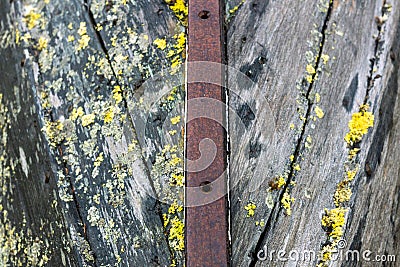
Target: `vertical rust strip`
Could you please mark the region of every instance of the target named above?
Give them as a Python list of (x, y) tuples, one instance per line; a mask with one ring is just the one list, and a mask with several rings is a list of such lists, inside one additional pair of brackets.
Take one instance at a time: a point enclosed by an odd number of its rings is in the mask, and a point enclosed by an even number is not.
[[(190, 267), (205, 266), (229, 266), (228, 239), (228, 228), (226, 204), (226, 133), (224, 126), (225, 113), (222, 69), (221, 65), (214, 63), (222, 63), (222, 38), (221, 5), (220, 0), (189, 0), (188, 49), (187, 80), (187, 113), (186, 136), (186, 155), (187, 161), (196, 161), (189, 167), (187, 163), (185, 196), (186, 202), (186, 266)], [(199, 152), (202, 140), (213, 141), (214, 150), (207, 146)], [(204, 169), (195, 167), (198, 162), (211, 160), (208, 154), (212, 154), (211, 162)], [(214, 62), (211, 66), (205, 62)], [(207, 61), (202, 63), (193, 63), (199, 61)], [(214, 84), (210, 83), (211, 79)]]

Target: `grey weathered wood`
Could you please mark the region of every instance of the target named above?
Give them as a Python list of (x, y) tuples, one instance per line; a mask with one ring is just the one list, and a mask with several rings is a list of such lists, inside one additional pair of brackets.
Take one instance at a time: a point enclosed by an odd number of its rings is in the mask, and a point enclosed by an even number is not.
[[(320, 223), (324, 208), (334, 208), (333, 197), (337, 183), (345, 176), (343, 167), (348, 152), (343, 138), (348, 130), (347, 125), (353, 112), (357, 112), (366, 95), (370, 73), (383, 75), (381, 79), (376, 79), (368, 98), (375, 116), (375, 125), (361, 144), (361, 151), (358, 158), (360, 168), (353, 186), (344, 238), (348, 243), (347, 249), (370, 250), (377, 254), (396, 254), (398, 250), (398, 192), (399, 174), (396, 162), (400, 152), (395, 152), (396, 118), (394, 109), (398, 106), (398, 37), (399, 17), (399, 6), (394, 4), (388, 20), (382, 26), (383, 31), (380, 36), (382, 42), (376, 52), (374, 35), (378, 36), (378, 28), (374, 18), (382, 15), (383, 1), (363, 2), (359, 1), (333, 2), (330, 17), (319, 9), (315, 1), (294, 3), (263, 1), (252, 1), (244, 4), (230, 24), (228, 34), (228, 64), (233, 67), (249, 71), (258, 87), (239, 88), (239, 95), (246, 100), (254, 101), (255, 118), (245, 133), (239, 133), (234, 130), (240, 122), (232, 121), (230, 128), (232, 142), (231, 167), (231, 184), (236, 185), (231, 193), (233, 261), (233, 266), (268, 266), (272, 264), (278, 266), (313, 266), (319, 261), (295, 261), (283, 262), (257, 261), (256, 253), (265, 246), (271, 251), (312, 250), (318, 253), (328, 238)], [(268, 182), (292, 167), (288, 156), (296, 155), (294, 162), (300, 163), (301, 171), (289, 174), (289, 181), (297, 181), (290, 194), (294, 199), (291, 216), (287, 216), (280, 202), (284, 191), (274, 192), (272, 210), (266, 204)], [(323, 53), (331, 57), (325, 66), (321, 61), (317, 67), (323, 69), (317, 80), (311, 85), (296, 89), (296, 83), (304, 77), (307, 62), (305, 58), (306, 51), (314, 51), (318, 46), (307, 47), (307, 41), (319, 36), (310, 32), (314, 29), (324, 35)], [(311, 108), (303, 135), (299, 130), (292, 131), (288, 125), (294, 122), (297, 130), (301, 124), (297, 108), (307, 109), (308, 104)], [(246, 218), (245, 206), (250, 200), (257, 205), (254, 218)], [(272, 137), (266, 138), (271, 127), (270, 114), (265, 102), (269, 103), (275, 123), (275, 131)], [(316, 104), (326, 113), (322, 119), (312, 120)], [(249, 154), (235, 153), (235, 149), (244, 150), (246, 146), (250, 146)], [(306, 136), (312, 137), (311, 148), (305, 148)], [(365, 174), (364, 165), (373, 166), (372, 174)], [(235, 97), (231, 97), (231, 106), (241, 107)], [(315, 104), (314, 93), (320, 93), (321, 103)], [(265, 220), (266, 227), (255, 226), (255, 221)], [(235, 83), (231, 80), (229, 86), (237, 90)], [(265, 64), (259, 64), (259, 57), (264, 57)], [(343, 261), (337, 261), (335, 266), (347, 264)], [(327, 32), (322, 32), (324, 22), (327, 26)], [(304, 100), (308, 91), (310, 103)], [(349, 262), (350, 267), (361, 263)], [(375, 65), (371, 65), (370, 59), (375, 59)], [(258, 168), (254, 178), (254, 165)], [(298, 95), (302, 102), (296, 103)], [(392, 175), (381, 173), (385, 170)], [(391, 61), (390, 55), (396, 59)]]
[[(1, 56), (7, 59), (0, 64), (3, 71), (1, 90), (9, 110), (6, 117), (16, 113), (16, 119), (11, 122), (12, 129), (7, 131), (7, 154), (16, 165), (16, 178), (9, 183), (13, 186), (6, 192), (13, 201), (5, 199), (1, 203), (9, 215), (11, 225), (16, 224), (24, 213), (28, 214), (26, 226), (19, 225), (22, 231), (33, 231), (25, 239), (39, 237), (41, 242), (52, 242), (45, 245), (41, 243), (41, 254), (36, 255), (19, 255), (24, 263), (28, 256), (36, 257), (48, 266), (168, 266), (175, 261), (178, 266), (182, 265), (182, 252), (174, 250), (168, 239), (168, 229), (163, 226), (162, 213), (168, 213), (168, 208), (175, 196), (170, 195), (167, 203), (160, 203), (158, 193), (152, 185), (157, 182), (168, 186), (168, 177), (157, 177), (151, 165), (166, 143), (178, 145), (181, 141), (179, 124), (174, 126), (178, 130), (174, 137), (162, 136), (162, 125), (147, 123), (146, 139), (152, 143), (138, 142), (134, 124), (127, 109), (134, 109), (141, 117), (153, 116), (138, 103), (142, 93), (137, 87), (167, 64), (166, 52), (156, 49), (152, 43), (157, 38), (171, 37), (182, 30), (173, 13), (163, 1), (142, 2), (120, 1), (107, 4), (102, 1), (54, 1), (46, 4), (42, 1), (27, 3), (18, 1), (1, 3), (3, 36), (11, 38), (2, 44)], [(182, 98), (179, 91), (167, 107), (163, 106), (158, 107), (155, 114), (168, 122), (167, 112), (177, 106), (176, 115), (182, 115)], [(82, 107), (85, 114), (95, 114), (94, 122), (87, 126), (82, 125), (81, 118), (75, 121), (70, 117), (73, 110)], [(23, 16), (30, 10), (42, 15), (37, 20), (40, 25), (29, 30)], [(107, 106), (120, 108), (121, 120), (114, 108), (115, 119), (108, 124), (102, 121)], [(32, 37), (31, 41), (16, 46), (16, 29), (23, 34), (29, 33)], [(112, 91), (115, 85), (123, 86), (122, 100), (119, 104), (114, 101)], [(77, 50), (79, 40), (83, 36), (90, 36), (89, 45)], [(50, 134), (45, 142), (41, 129), (53, 122)], [(10, 255), (2, 252), (5, 263), (13, 264), (15, 259)], [(40, 36), (48, 40), (47, 46), (37, 49)], [(27, 240), (20, 249), (31, 248), (33, 240)], [(97, 167), (93, 165), (101, 152), (104, 158)], [(85, 23), (86, 32), (79, 33), (80, 23)], [(63, 124), (63, 130), (56, 130), (57, 120)], [(54, 230), (40, 231), (51, 223)], [(24, 179), (24, 168), (28, 168), (28, 180)], [(120, 56), (129, 56), (124, 62), (116, 58)], [(128, 152), (130, 143), (136, 143), (135, 148)], [(33, 138), (26, 141), (22, 132)], [(103, 30), (95, 31), (97, 25), (103, 26)], [(152, 181), (150, 174), (155, 179), (164, 179), (159, 181)], [(75, 40), (68, 40), (68, 36), (74, 36)], [(183, 155), (180, 147), (177, 155)], [(26, 153), (19, 152), (21, 146)], [(117, 74), (121, 68), (124, 74)], [(5, 247), (3, 238), (0, 243)], [(49, 258), (47, 262), (43, 255)]]

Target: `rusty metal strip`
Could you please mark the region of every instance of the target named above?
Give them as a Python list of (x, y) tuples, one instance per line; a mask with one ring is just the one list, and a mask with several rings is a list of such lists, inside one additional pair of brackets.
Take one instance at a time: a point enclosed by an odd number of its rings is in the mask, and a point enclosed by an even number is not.
[[(223, 82), (222, 57), (223, 53), (222, 42), (222, 27), (221, 4), (220, 0), (189, 0), (188, 29), (187, 95), (186, 150), (186, 185), (185, 196), (186, 208), (185, 212), (186, 228), (186, 266), (190, 267), (205, 266), (229, 266), (228, 226), (226, 192), (226, 132), (224, 128), (225, 111)], [(211, 160), (207, 167), (201, 166)], [(206, 62), (214, 62), (212, 65)]]

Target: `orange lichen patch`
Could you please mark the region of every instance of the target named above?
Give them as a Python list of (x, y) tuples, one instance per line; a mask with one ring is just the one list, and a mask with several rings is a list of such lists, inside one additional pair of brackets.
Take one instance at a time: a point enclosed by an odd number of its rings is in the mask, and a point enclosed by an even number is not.
[(344, 138), (348, 145), (351, 146), (361, 141), (363, 136), (367, 133), (369, 128), (373, 127), (374, 121), (374, 115), (370, 112), (368, 111), (369, 107), (368, 105), (362, 105), (359, 112), (353, 114), (351, 119), (348, 125), (349, 131)]

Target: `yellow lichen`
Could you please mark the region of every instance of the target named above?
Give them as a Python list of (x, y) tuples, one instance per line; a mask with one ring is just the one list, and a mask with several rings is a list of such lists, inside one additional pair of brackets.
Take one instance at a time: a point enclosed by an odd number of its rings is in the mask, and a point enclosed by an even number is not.
[(294, 198), (290, 196), (288, 192), (285, 192), (281, 200), (281, 203), (283, 207), (286, 211), (286, 214), (290, 216), (292, 212), (291, 209), (291, 205), (295, 200)]
[(169, 8), (173, 11), (175, 15), (183, 25), (187, 25), (187, 23), (188, 9), (184, 0), (165, 0), (165, 1), (169, 6)]
[(337, 247), (336, 249), (337, 242), (333, 242), (332, 244), (325, 245), (320, 252), (319, 255), (320, 262), (317, 265), (317, 267), (326, 267), (329, 265), (326, 263), (332, 259), (332, 253), (337, 253)]
[(184, 50), (186, 46), (186, 37), (185, 32), (182, 32), (173, 36), (176, 41), (175, 45), (174, 43), (175, 53), (177, 54), (182, 53)]
[(20, 36), (20, 32), (17, 28), (15, 31), (15, 41), (16, 45), (19, 45), (20, 44), (21, 34)]
[(171, 135), (171, 136), (176, 134), (178, 132), (175, 130), (171, 130), (167, 132)]
[(170, 119), (171, 123), (175, 125), (176, 124), (180, 122), (181, 116), (178, 116), (174, 117)]
[(348, 159), (351, 160), (357, 155), (360, 150), (359, 148), (354, 148), (350, 150), (348, 155)]
[(77, 51), (79, 51), (87, 47), (89, 43), (90, 39), (91, 38), (87, 35), (83, 35), (78, 41), (78, 44)]
[(285, 177), (280, 176), (278, 179), (278, 184), (277, 182), (278, 188), (278, 189), (283, 187), (286, 183), (285, 179), (283, 178)]
[(71, 113), (70, 118), (69, 116), (70, 120), (74, 121), (78, 118), (82, 117), (84, 114), (83, 108), (82, 107), (78, 107), (77, 109), (74, 108)]
[(358, 171), (358, 168), (357, 168), (353, 170), (350, 170), (346, 172), (347, 178), (349, 181), (353, 180), (356, 175)]
[(348, 180), (344, 180), (337, 185), (337, 188), (334, 195), (334, 202), (337, 208), (338, 207), (342, 204), (342, 203), (347, 202), (350, 200), (352, 193), (352, 192), (348, 185)]
[(39, 37), (37, 48), (38, 50), (42, 50), (46, 48), (47, 48), (48, 42), (48, 40), (47, 39), (43, 37)]
[(176, 216), (171, 220), (170, 221), (171, 227), (169, 230), (169, 235), (168, 239), (171, 240), (170, 244), (173, 249), (179, 251), (183, 251), (184, 249), (184, 225), (183, 221)]
[(256, 206), (253, 202), (249, 202), (244, 208), (246, 211), (247, 209), (247, 217), (253, 217), (255, 213)]
[(170, 206), (168, 210), (168, 213), (171, 214), (175, 214), (177, 212), (182, 212), (183, 210), (183, 206), (178, 204), (176, 200), (170, 205)]
[(300, 165), (296, 163), (296, 164), (293, 165), (293, 169), (296, 171), (300, 171), (301, 169)]
[(263, 220), (259, 221), (256, 221), (255, 224), (256, 226), (260, 226), (261, 227), (265, 226), (265, 221)]
[(367, 133), (369, 128), (373, 127), (374, 123), (374, 115), (370, 112), (368, 111), (369, 107), (368, 105), (362, 105), (359, 112), (353, 114), (351, 119), (348, 125), (349, 131), (344, 138), (348, 145), (351, 146), (361, 141), (363, 136)]
[(162, 214), (163, 218), (163, 226), (166, 227), (167, 226), (169, 222), (169, 218), (167, 214)]
[(314, 109), (315, 112), (318, 118), (320, 118), (320, 119), (324, 117), (324, 112), (320, 107), (316, 106)]
[(330, 57), (328, 55), (324, 54), (322, 54), (321, 57), (322, 61), (323, 59), (323, 64), (327, 64), (328, 61)]
[(343, 208), (336, 208), (329, 210), (330, 209), (325, 209), (325, 213), (323, 216), (321, 221), (322, 225), (328, 229), (329, 235), (332, 238), (337, 240), (341, 238), (343, 234), (343, 229), (342, 229), (345, 223), (345, 216), (348, 210)]
[(230, 8), (229, 12), (232, 16), (235, 12), (236, 14), (236, 12), (240, 7), (246, 0), (242, 0), (239, 4), (235, 6), (231, 9)]
[(80, 26), (78, 30), (78, 34), (81, 36), (85, 35), (86, 34), (87, 34), (86, 22), (80, 22)]
[(80, 26), (78, 30), (78, 33), (81, 37), (78, 41), (77, 51), (79, 51), (87, 47), (89, 43), (90, 39), (90, 38), (87, 34), (86, 22), (80, 22)]
[(108, 123), (112, 122), (112, 121), (114, 117), (114, 112), (112, 108), (109, 108), (108, 110), (104, 112), (104, 123)]
[(95, 167), (99, 167), (103, 161), (104, 160), (103, 153), (102, 151), (96, 158), (94, 164)]
[(59, 120), (54, 122), (48, 121), (47, 120), (43, 130), (45, 133), (50, 143), (50, 145), (54, 146), (54, 147), (58, 145), (63, 141), (65, 137), (62, 133), (62, 131), (64, 127), (63, 122), (62, 124)]
[(135, 149), (138, 142), (136, 141), (138, 140), (132, 140), (132, 141), (128, 146), (128, 152), (133, 152)]
[(172, 173), (171, 176), (170, 181), (170, 185), (177, 186), (181, 186), (181, 188), (184, 184), (184, 176), (182, 174), (178, 174)]
[(95, 117), (95, 115), (93, 114), (89, 114), (82, 116), (82, 126), (86, 127), (87, 126), (93, 123), (94, 123)]
[(318, 103), (319, 103), (321, 98), (319, 93), (315, 93), (315, 102)]
[(34, 9), (31, 9), (29, 13), (25, 15), (23, 20), (27, 25), (29, 30), (33, 29), (34, 27), (38, 25), (38, 22), (41, 18), (41, 14), (35, 12)]
[(308, 74), (312, 75), (316, 73), (316, 71), (314, 67), (312, 65), (308, 64), (306, 67), (306, 70)]
[(69, 42), (73, 42), (75, 39), (76, 38), (72, 35), (70, 35), (67, 37), (67, 41)]
[(172, 158), (169, 162), (172, 167), (173, 165), (173, 167), (178, 165), (178, 164), (182, 163), (182, 159), (177, 156), (176, 154), (172, 154), (171, 156)]
[(164, 50), (166, 48), (167, 44), (165, 39), (161, 39), (159, 38), (153, 41), (155, 42), (153, 42), (156, 46), (159, 49)]
[(115, 85), (113, 89), (113, 97), (117, 105), (118, 104), (122, 101), (123, 98), (122, 97), (122, 90), (120, 86), (119, 85)]

